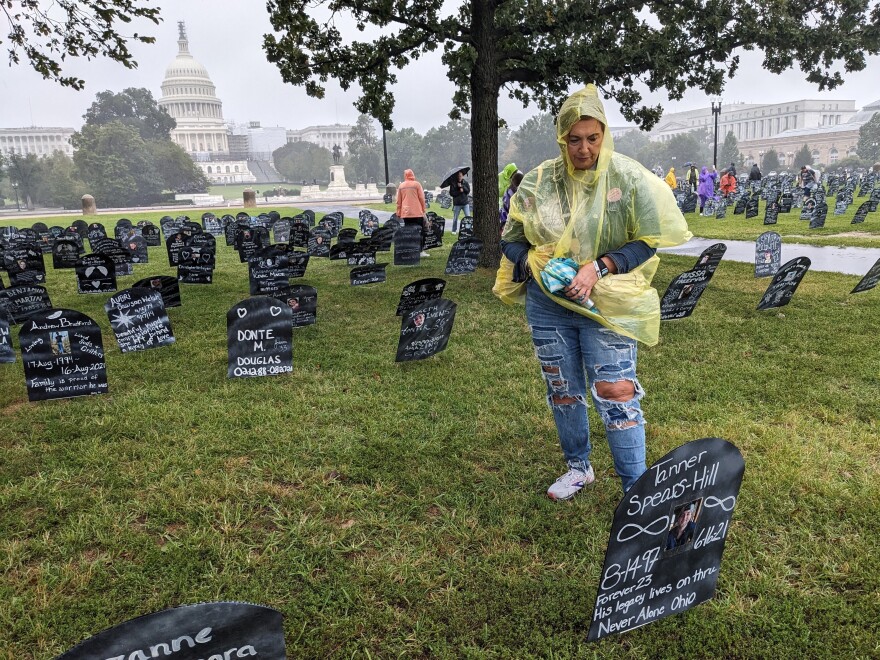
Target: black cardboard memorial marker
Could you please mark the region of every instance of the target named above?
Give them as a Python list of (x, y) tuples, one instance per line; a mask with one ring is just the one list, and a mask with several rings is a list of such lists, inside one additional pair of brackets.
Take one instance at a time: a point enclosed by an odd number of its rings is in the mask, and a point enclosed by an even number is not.
[(318, 224), (318, 227), (322, 228), (334, 239), (338, 234), (342, 224), (342, 215), (337, 212), (333, 212), (324, 216)]
[(824, 200), (824, 199), (816, 203), (812, 214), (810, 218), (810, 223), (809, 228), (814, 229), (823, 228), (827, 217), (828, 207)]
[(710, 274), (714, 274), (727, 249), (726, 243), (717, 243), (708, 247), (702, 252), (692, 270), (707, 270)]
[(203, 229), (201, 224), (188, 220), (182, 223), (181, 231), (186, 235), (190, 237), (203, 233)]
[(45, 283), (46, 279), (45, 265), (41, 246), (35, 242), (21, 242), (3, 251), (3, 265), (9, 276), (11, 286), (35, 285)]
[(315, 226), (315, 212), (309, 209), (305, 209), (301, 214), (303, 221), (307, 224), (310, 229)]
[(132, 288), (148, 288), (159, 292), (162, 297), (165, 309), (181, 306), (181, 300), (178, 280), (173, 277), (164, 275), (145, 278), (133, 284)]
[(310, 228), (305, 222), (295, 222), (291, 225), (289, 242), (291, 246), (301, 248), (307, 248), (310, 235)]
[(33, 315), (52, 308), (52, 303), (45, 288), (41, 286), (16, 286), (0, 290), (0, 309), (7, 313), (12, 324), (17, 325), (22, 323)]
[(123, 248), (128, 251), (133, 264), (145, 264), (149, 262), (148, 246), (146, 240), (141, 236), (138, 235), (127, 238), (123, 244)]
[(96, 634), (60, 656), (55, 660), (94, 660), (98, 659), (129, 660), (170, 657), (174, 660), (228, 660), (251, 657), (261, 660), (285, 660), (285, 651), (282, 613), (270, 608), (241, 602), (209, 602), (177, 607), (135, 618)]
[(445, 228), (445, 219), (433, 212), (428, 212), (423, 223), (424, 249), (427, 250), (442, 246), (442, 240)]
[(159, 224), (164, 240), (166, 240), (172, 235), (176, 232), (175, 222), (172, 217), (167, 215), (160, 218)]
[(384, 228), (388, 228), (392, 230), (392, 232), (396, 232), (399, 228), (403, 226), (402, 222), (395, 214), (391, 214), (393, 215), (382, 225)]
[(235, 244), (235, 249), (239, 252), (240, 263), (246, 263), (261, 250), (270, 244), (269, 239), (268, 230), (263, 227), (242, 227), (240, 226), (236, 233)]
[(422, 248), (422, 226), (410, 225), (412, 226), (404, 226), (397, 230), (394, 235), (394, 257), (393, 261), (394, 265), (418, 265), (420, 262), (420, 255)]
[(781, 307), (789, 303), (797, 288), (812, 263), (808, 257), (797, 257), (783, 265), (776, 273), (755, 310), (763, 310)]
[(759, 199), (758, 195), (754, 195), (749, 198), (747, 202), (745, 211), (746, 219), (750, 219), (758, 216), (759, 210)]
[(800, 215), (800, 220), (811, 220), (816, 204), (815, 199), (812, 198), (804, 200)]
[(88, 226), (88, 232), (87, 236), (90, 246), (91, 251), (95, 251), (94, 245), (94, 241), (97, 241), (101, 239), (107, 238), (106, 230), (103, 225), (97, 223), (93, 223)]
[(241, 211), (236, 214), (235, 218), (236, 222), (244, 224), (251, 225), (251, 217), (248, 212)]
[(71, 238), (76, 241), (77, 247), (77, 251), (79, 255), (85, 254), (84, 242), (82, 238), (73, 226), (71, 226), (64, 230), (62, 238)]
[(51, 251), (52, 243), (54, 239), (49, 230), (49, 228), (45, 223), (37, 222), (32, 225), (31, 229), (37, 234), (37, 243), (39, 244), (40, 248), (43, 253), (48, 253)]
[(52, 250), (53, 268), (57, 269), (74, 268), (79, 257), (79, 250), (76, 240), (71, 236), (64, 236), (56, 239)]
[(848, 201), (844, 198), (842, 200), (839, 196), (836, 202), (833, 214), (836, 215), (843, 215), (846, 211), (848, 207)]
[(427, 301), (403, 314), (401, 318), (401, 328), (395, 362), (420, 360), (430, 357), (446, 349), (453, 326), (456, 312), (456, 304), (447, 298)]
[(162, 236), (159, 229), (154, 224), (148, 224), (141, 227), (142, 236), (146, 242), (148, 247), (156, 247), (162, 245)]
[(306, 272), (310, 257), (307, 253), (299, 252), (288, 252), (289, 278), (297, 278), (304, 277)]
[(11, 319), (9, 313), (4, 309), (0, 309), (0, 364), (7, 363), (15, 363), (15, 352), (12, 343), (10, 328)]
[(223, 234), (223, 229), (222, 222), (217, 218), (215, 214), (207, 212), (201, 216), (202, 228), (203, 231), (214, 236), (219, 236)]
[(716, 201), (712, 198), (710, 198), (705, 201), (703, 209), (700, 215), (707, 217), (715, 216)]
[(228, 378), (259, 377), (287, 373), (292, 371), (292, 309), (274, 297), (256, 296), (242, 301), (230, 309), (227, 316)]
[(106, 238), (96, 242), (93, 246), (94, 252), (110, 257), (115, 266), (117, 276), (131, 275), (133, 273), (131, 257), (130, 253), (126, 250), (118, 240)]
[(356, 243), (349, 248), (347, 263), (350, 266), (364, 266), (376, 264), (376, 258), (377, 246), (366, 243)]
[(350, 282), (351, 286), (357, 286), (378, 283), (384, 283), (386, 280), (386, 270), (387, 262), (380, 264), (376, 264), (356, 267), (350, 270)]
[(181, 259), (177, 267), (177, 279), (179, 283), (204, 285), (213, 283), (214, 263), (213, 252), (196, 248), (185, 246), (181, 251)]
[(483, 247), (483, 241), (473, 238), (460, 239), (454, 243), (450, 251), (445, 270), (445, 274), (450, 275), (462, 275), (475, 272), (480, 254)]
[(332, 238), (329, 232), (320, 226), (313, 228), (310, 232), (307, 249), (310, 256), (315, 257), (328, 257), (330, 253), (331, 242)]
[(292, 311), (291, 324), (293, 328), (316, 324), (317, 298), (317, 291), (314, 287), (307, 285), (291, 285), (290, 292), (284, 295), (275, 296), (275, 298), (283, 302)]
[(355, 243), (357, 234), (357, 230), (353, 228), (344, 228), (339, 231), (337, 238), (338, 244), (346, 243), (351, 244)]
[(682, 202), (681, 209), (682, 213), (691, 213), (696, 211), (698, 200), (698, 195), (694, 193), (688, 193), (684, 198)]
[(100, 327), (89, 317), (74, 310), (64, 309), (50, 309), (32, 315), (22, 326), (19, 339), (29, 401), (36, 401), (106, 393), (108, 388), (103, 346)]
[(338, 243), (335, 245), (331, 246), (328, 256), (331, 261), (340, 260), (344, 260), (347, 262), (350, 254), (355, 244), (353, 243)]
[(114, 238), (122, 242), (133, 236), (141, 236), (141, 230), (139, 227), (135, 227), (129, 224), (120, 225), (118, 223), (114, 230)]
[(777, 223), (779, 207), (776, 201), (767, 204), (765, 208), (765, 214), (763, 222), (764, 225), (773, 225)]
[(88, 229), (88, 225), (85, 221), (81, 219), (77, 219), (70, 224), (74, 227), (82, 239), (85, 240), (87, 237)]
[(856, 286), (850, 293), (852, 294), (867, 291), (875, 287), (880, 281), (880, 259), (878, 259), (867, 272)]
[(392, 195), (388, 193), (383, 194), (383, 203), (386, 204), (391, 204), (392, 202)]
[(226, 225), (224, 229), (224, 234), (227, 247), (228, 246), (235, 246), (235, 238), (237, 233), (240, 228), (248, 228), (250, 225), (244, 225), (233, 221)]
[(132, 288), (121, 291), (110, 297), (104, 307), (117, 342), (122, 353), (159, 347), (173, 344), (175, 340), (163, 301), (161, 293), (151, 288)]
[(424, 278), (410, 283), (404, 286), (402, 290), (398, 306), (394, 315), (399, 316), (427, 301), (441, 298), (447, 284), (445, 280), (438, 278)]
[(870, 209), (871, 204), (869, 200), (861, 204), (854, 215), (851, 224), (859, 224), (864, 222)]
[(289, 254), (275, 248), (270, 247), (263, 249), (260, 253), (249, 260), (249, 286), (251, 295), (274, 296), (287, 293), (290, 288), (289, 279), (290, 275)]
[(692, 314), (702, 294), (709, 284), (713, 273), (705, 269), (694, 269), (680, 274), (673, 279), (663, 296), (660, 303), (660, 320), (673, 320), (685, 318)]
[(176, 232), (166, 239), (166, 251), (168, 258), (169, 266), (174, 267), (178, 266), (180, 262), (180, 253), (189, 238), (183, 232)]
[(779, 269), (781, 261), (781, 255), (782, 241), (779, 234), (771, 230), (760, 235), (756, 240), (755, 255), (755, 278), (769, 277), (775, 274)]
[(83, 255), (77, 262), (75, 269), (77, 280), (77, 289), (79, 294), (93, 294), (112, 293), (117, 290), (116, 271), (115, 263), (109, 256), (99, 253)]
[(745, 467), (741, 453), (734, 445), (720, 438), (705, 438), (689, 442), (670, 452), (650, 467), (629, 490), (616, 508), (587, 641), (595, 641), (614, 633), (625, 632), (692, 608), (710, 599), (714, 595), (731, 520), (738, 497)]
[(880, 204), (880, 187), (875, 187), (873, 190), (869, 199), (870, 206), (869, 208), (870, 212), (875, 212)]
[(716, 203), (715, 218), (718, 219), (725, 219), (728, 205), (727, 200), (721, 199)]
[(463, 216), (460, 222), (458, 236), (460, 238), (470, 238), (474, 236), (474, 227), (473, 229), (474, 222), (473, 217), (469, 216)]
[(39, 235), (32, 228), (20, 228), (11, 238), (11, 242), (14, 244), (35, 243), (39, 244)]
[(387, 252), (391, 250), (394, 234), (396, 230), (389, 227), (380, 227), (374, 231), (373, 235), (369, 239), (365, 239), (365, 242), (370, 245), (375, 245), (377, 252)]
[(793, 196), (791, 192), (783, 192), (780, 197), (779, 206), (779, 213), (785, 214), (790, 212), (792, 207), (793, 201)]
[(274, 223), (272, 229), (273, 242), (277, 244), (280, 243), (287, 243), (290, 241), (291, 225), (291, 219), (285, 216)]
[(375, 216), (369, 209), (364, 209), (359, 212), (359, 217), (360, 231), (363, 236), (368, 237), (372, 236), (374, 231), (379, 228), (380, 224), (377, 216)]

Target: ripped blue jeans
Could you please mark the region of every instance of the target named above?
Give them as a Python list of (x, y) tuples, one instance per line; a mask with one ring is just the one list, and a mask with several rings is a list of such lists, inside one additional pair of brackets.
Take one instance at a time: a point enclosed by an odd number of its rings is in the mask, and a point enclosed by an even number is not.
[[(588, 318), (571, 311), (554, 302), (544, 294), (535, 282), (530, 281), (527, 289), (526, 312), (542, 374), (546, 382), (548, 403), (553, 413), (563, 454), (570, 467), (584, 471), (589, 468), (591, 448), (587, 410), (587, 377), (594, 404), (605, 426), (607, 439), (617, 473), (621, 480), (624, 491), (628, 490), (645, 471), (645, 435), (644, 420), (639, 402), (644, 392), (636, 377), (637, 342), (615, 332)], [(616, 383), (628, 380), (634, 393), (629, 400), (604, 399), (597, 390), (597, 383)]]

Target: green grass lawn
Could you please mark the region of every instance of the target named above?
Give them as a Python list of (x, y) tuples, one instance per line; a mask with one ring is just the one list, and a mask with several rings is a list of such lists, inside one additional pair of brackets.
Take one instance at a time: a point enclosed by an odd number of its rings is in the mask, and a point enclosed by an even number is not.
[[(220, 239), (214, 285), (181, 285), (183, 305), (168, 311), (178, 341), (169, 347), (121, 355), (102, 307), (109, 295), (77, 296), (71, 271), (48, 271), (48, 289), (55, 305), (85, 312), (102, 326), (110, 393), (96, 397), (28, 404), (21, 361), (0, 367), (0, 558), (0, 627), (4, 658), (50, 658), (105, 628), (142, 614), (205, 600), (244, 600), (283, 611), (288, 657), (867, 658), (880, 656), (880, 517), (880, 381), (876, 335), (880, 320), (880, 290), (849, 296), (859, 277), (809, 271), (789, 306), (769, 312), (754, 311), (770, 279), (754, 280), (752, 265), (723, 261), (691, 318), (662, 325), (660, 344), (639, 350), (650, 462), (691, 439), (718, 435), (741, 448), (747, 468), (713, 599), (693, 610), (594, 644), (585, 643), (614, 509), (621, 495), (600, 422), (590, 410), (597, 483), (568, 503), (552, 503), (543, 493), (564, 468), (522, 307), (505, 307), (489, 292), (495, 274), (487, 270), (449, 280), (444, 296), (459, 304), (448, 350), (423, 362), (394, 364), (400, 320), (394, 314), (402, 286), (421, 277), (442, 276), (448, 245), (416, 267), (389, 267), (387, 284), (351, 288), (343, 263), (314, 259), (302, 281), (318, 287), (318, 323), (294, 332), (294, 371), (286, 376), (227, 380), (225, 312), (248, 295), (247, 268)], [(120, 279), (120, 289), (149, 274), (171, 274), (163, 248), (150, 248), (151, 263)], [(660, 291), (695, 259), (664, 255), (654, 283)], [(738, 220), (691, 219), (693, 228), (747, 226)], [(739, 231), (761, 233), (760, 218)]]

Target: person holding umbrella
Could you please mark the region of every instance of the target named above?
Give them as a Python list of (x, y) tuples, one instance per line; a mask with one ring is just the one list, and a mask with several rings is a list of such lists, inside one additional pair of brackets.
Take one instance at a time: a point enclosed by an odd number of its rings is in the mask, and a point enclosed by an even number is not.
[(449, 185), (450, 192), (453, 202), (453, 216), (452, 233), (457, 233), (458, 229), (458, 217), (460, 212), (464, 210), (464, 216), (471, 216), (469, 201), (470, 187), (468, 182), (464, 178), (470, 168), (468, 167), (459, 167), (447, 173), (440, 185), (441, 189)]

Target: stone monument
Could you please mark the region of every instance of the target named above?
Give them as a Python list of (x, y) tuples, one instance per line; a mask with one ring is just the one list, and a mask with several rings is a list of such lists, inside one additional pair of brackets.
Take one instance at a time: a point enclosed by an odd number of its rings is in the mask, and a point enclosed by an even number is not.
[(248, 188), (243, 191), (243, 204), (244, 208), (254, 208), (257, 206), (256, 199), (256, 195), (253, 189)]
[(94, 198), (91, 194), (87, 194), (82, 196), (82, 211), (83, 215), (96, 215), (97, 213), (96, 203)]

